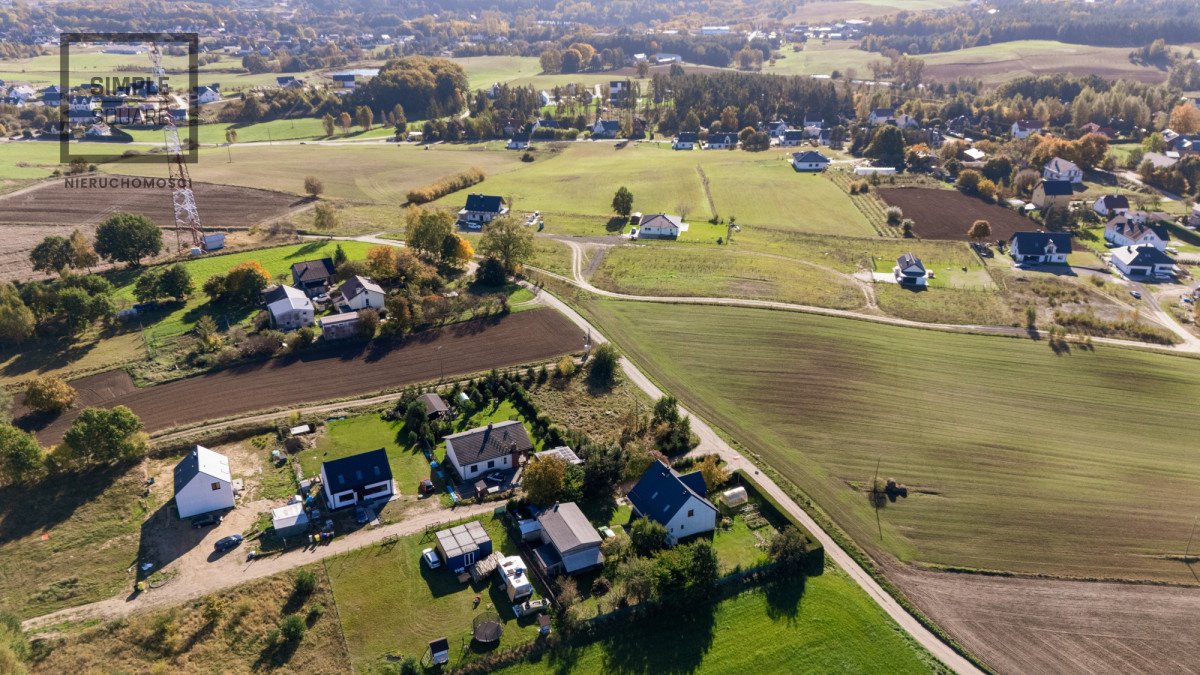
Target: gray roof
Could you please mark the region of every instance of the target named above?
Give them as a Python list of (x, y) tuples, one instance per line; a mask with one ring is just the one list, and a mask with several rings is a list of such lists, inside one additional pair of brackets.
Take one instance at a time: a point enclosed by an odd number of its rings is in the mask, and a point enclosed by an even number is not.
[(1080, 170), (1078, 166), (1072, 162), (1058, 157), (1054, 157), (1046, 164), (1045, 168), (1060, 174), (1072, 171), (1078, 171)]
[(293, 279), (297, 283), (321, 281), (325, 281), (334, 276), (335, 272), (334, 264), (331, 258), (324, 258), (320, 259), (305, 261), (293, 264), (291, 268)]
[(668, 523), (674, 516), (692, 497), (696, 497), (715, 511), (716, 509), (706, 498), (702, 476), (697, 472), (682, 476), (672, 468), (660, 460), (652, 464), (643, 474), (639, 481), (627, 495), (630, 502), (641, 515), (664, 524)]
[(920, 259), (910, 252), (906, 252), (897, 259), (897, 266), (903, 271), (915, 266), (920, 269), (923, 274), (925, 269)]
[(445, 413), (448, 409), (448, 404), (436, 393), (431, 393), (422, 394), (420, 398), (425, 408), (427, 414), (440, 413)]
[(575, 503), (570, 502), (562, 504), (556, 504), (537, 517), (545, 535), (559, 553), (566, 553), (593, 546), (599, 546), (601, 539), (597, 531)]
[(368, 291), (372, 291), (383, 294), (384, 290), (380, 286), (370, 279), (356, 275), (347, 280), (338, 288), (337, 292), (348, 300)]
[(231, 482), (231, 477), (228, 460), (225, 456), (202, 446), (198, 445), (180, 461), (173, 470), (174, 490), (176, 494), (181, 490), (197, 476), (202, 474), (224, 482)]
[(831, 160), (820, 153), (816, 151), (808, 150), (809, 151), (798, 152), (793, 155), (793, 161), (804, 163), (813, 163), (817, 162), (824, 163), (830, 163)]
[(451, 443), (456, 457), (461, 465), (467, 465), (498, 458), (513, 452), (527, 452), (533, 449), (533, 445), (523, 424), (518, 421), (505, 421), (447, 436), (445, 440)]
[[(644, 215), (639, 221), (639, 227), (645, 227), (648, 225), (654, 227), (668, 227), (672, 226), (678, 230), (682, 224), (682, 219), (677, 216), (659, 213), (661, 214), (654, 214)], [(660, 222), (660, 220), (666, 220), (666, 223)]]
[(1141, 246), (1135, 247), (1125, 246), (1113, 250), (1112, 256), (1123, 261), (1127, 266), (1134, 265), (1141, 266), (1164, 265), (1174, 265), (1175, 261), (1163, 252), (1152, 246)]
[(438, 531), (435, 535), (439, 546), (448, 558), (455, 557), (478, 550), (482, 545), (491, 542), (490, 537), (479, 521), (472, 521), (465, 524)]

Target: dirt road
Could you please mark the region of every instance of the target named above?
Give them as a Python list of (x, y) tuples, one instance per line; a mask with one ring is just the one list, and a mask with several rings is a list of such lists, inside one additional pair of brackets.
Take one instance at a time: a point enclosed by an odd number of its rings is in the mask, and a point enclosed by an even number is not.
[(139, 389), (135, 387), (126, 372), (114, 371), (73, 381), (79, 393), (78, 405), (36, 432), (43, 444), (56, 444), (80, 409), (90, 406), (126, 405), (140, 416), (148, 432), (275, 408), (397, 388), (404, 385), (545, 360), (582, 348), (584, 335), (557, 312), (537, 310), (512, 314), (498, 319), (477, 320), (417, 334), (404, 344), (377, 342), (347, 346), (345, 351), (274, 359)]

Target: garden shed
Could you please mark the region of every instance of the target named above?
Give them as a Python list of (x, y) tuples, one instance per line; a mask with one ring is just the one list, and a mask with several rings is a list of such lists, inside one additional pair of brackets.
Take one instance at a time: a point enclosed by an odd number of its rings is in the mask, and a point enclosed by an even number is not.
[(272, 525), (278, 535), (282, 537), (294, 536), (307, 532), (310, 522), (302, 501), (272, 509)]
[(437, 548), (448, 568), (459, 574), (473, 563), (491, 554), (493, 545), (490, 537), (479, 521), (472, 521), (465, 524), (438, 531), (435, 536), (437, 540)]

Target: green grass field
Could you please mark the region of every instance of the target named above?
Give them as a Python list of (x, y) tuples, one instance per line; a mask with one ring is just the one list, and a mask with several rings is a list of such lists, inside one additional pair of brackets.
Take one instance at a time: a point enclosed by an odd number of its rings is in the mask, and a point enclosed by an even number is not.
[(993, 44), (954, 51), (921, 55), (926, 64), (925, 74), (940, 79), (959, 77), (981, 78), (986, 85), (994, 85), (1021, 76), (1064, 72), (1079, 75), (1096, 74), (1108, 78), (1128, 78), (1151, 82), (1160, 82), (1166, 79), (1166, 72), (1152, 67), (1135, 65), (1128, 60), (1129, 48), (1087, 46), (1048, 40), (1021, 40)]
[(923, 673), (937, 670), (927, 654), (911, 643), (883, 613), (843, 572), (829, 565), (824, 575), (754, 590), (722, 602), (711, 612), (695, 612), (683, 617), (669, 610), (656, 619), (629, 625), (616, 636), (577, 648), (571, 648), (499, 671), (505, 675), (543, 673), (731, 673), (781, 669), (794, 673), (878, 673), (883, 669), (890, 673)]
[[(1200, 489), (1200, 472), (1189, 440), (1200, 414), (1183, 403), (1200, 397), (1200, 361), (1103, 346), (1057, 355), (1044, 342), (932, 332), (831, 318), (748, 309), (655, 305), (605, 300), (584, 301), (582, 308), (662, 386), (799, 485), (861, 544), (914, 562), (1034, 573), (1196, 582), (1187, 566), (1165, 557), (1183, 553), (1195, 514), (1180, 505), (1180, 497)], [(856, 486), (870, 481), (877, 468), (881, 477), (893, 477), (910, 487), (911, 496), (876, 512)]]
[(54, 169), (61, 167), (60, 160), (59, 143), (51, 141), (20, 141), (0, 144), (0, 155), (4, 158), (0, 162), (0, 179), (31, 180), (47, 178)]
[(881, 55), (857, 49), (857, 41), (828, 41), (823, 43), (819, 40), (812, 40), (803, 44), (802, 52), (793, 51), (792, 44), (784, 45), (781, 51), (783, 58), (777, 60), (774, 67), (765, 62), (761, 71), (766, 74), (789, 75), (828, 75), (838, 70), (844, 78), (871, 79), (871, 74), (868, 65), (871, 61), (878, 60)]
[[(95, 77), (151, 76), (152, 72), (149, 57), (145, 54), (104, 54), (98, 48), (74, 46), (70, 54), (70, 84), (76, 85)], [(241, 57), (222, 54), (219, 60), (200, 67), (198, 77), (200, 84), (219, 83), (223, 91), (260, 86), (276, 86), (276, 77), (280, 74), (271, 72), (254, 74), (245, 72), (241, 64)], [(41, 86), (60, 83), (60, 56), (56, 50), (51, 54), (26, 59), (0, 60), (0, 79), (24, 82)], [(187, 57), (165, 55), (162, 60), (170, 82), (176, 87), (187, 87)], [(312, 77), (314, 72), (293, 73), (298, 78)]]

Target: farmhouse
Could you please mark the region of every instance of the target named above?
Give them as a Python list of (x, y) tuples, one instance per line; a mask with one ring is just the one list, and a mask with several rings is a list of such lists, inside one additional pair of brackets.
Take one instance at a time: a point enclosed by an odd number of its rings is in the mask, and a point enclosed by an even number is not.
[(537, 519), (540, 527), (542, 545), (534, 550), (533, 558), (536, 565), (547, 575), (567, 574), (572, 575), (597, 567), (603, 563), (604, 557), (600, 550), (601, 536), (574, 502), (556, 504), (539, 515)]
[(523, 424), (515, 419), (491, 424), (445, 437), (446, 458), (464, 481), (493, 470), (506, 470), (516, 468), (520, 456), (531, 451), (533, 445)]
[(512, 150), (520, 150), (529, 148), (530, 144), (530, 139), (531, 133), (526, 131), (516, 133), (512, 136), (506, 145), (506, 148)]
[(202, 446), (198, 445), (177, 464), (173, 471), (175, 504), (180, 518), (183, 519), (218, 510), (233, 508), (235, 504), (233, 487), (228, 458), (223, 455)]
[(211, 86), (198, 86), (195, 91), (196, 100), (198, 104), (203, 105), (218, 102), (222, 99), (218, 90)]
[(1110, 194), (1099, 197), (1093, 204), (1093, 208), (1095, 212), (1101, 215), (1121, 215), (1127, 212), (1130, 207), (1128, 199), (1125, 195)]
[(1168, 277), (1176, 273), (1175, 261), (1163, 252), (1152, 246), (1125, 246), (1113, 249), (1111, 253), (1111, 260), (1114, 266), (1123, 274), (1128, 277)]
[(1038, 209), (1045, 210), (1054, 206), (1067, 206), (1071, 200), (1073, 193), (1072, 185), (1069, 181), (1061, 180), (1044, 180), (1039, 182), (1033, 191), (1031, 201)]
[(272, 327), (287, 331), (313, 325), (314, 321), (314, 309), (312, 303), (302, 290), (286, 285), (280, 285), (264, 294)]
[(384, 303), (385, 293), (380, 286), (370, 279), (356, 275), (346, 281), (337, 289), (336, 294), (338, 298), (338, 306), (347, 311), (355, 311), (370, 308), (381, 309)]
[(892, 271), (898, 284), (923, 287), (927, 285), (927, 271), (920, 259), (910, 252), (906, 252), (897, 259), (897, 263)]
[(711, 133), (705, 145), (705, 149), (732, 149), (737, 147), (738, 143), (738, 137), (736, 133), (728, 132)]
[(320, 475), (329, 509), (337, 509), (372, 500), (390, 498), (394, 493), (392, 473), (385, 450), (381, 448), (376, 450), (366, 452), (322, 463)]
[(1018, 120), (1012, 124), (1011, 131), (1012, 135), (1018, 139), (1025, 139), (1032, 134), (1040, 132), (1043, 127), (1042, 122), (1035, 120)]
[(681, 218), (677, 216), (661, 213), (642, 216), (639, 220), (638, 238), (651, 238), (674, 239), (678, 238), (684, 224)]
[(493, 546), (490, 537), (478, 520), (435, 532), (437, 549), (449, 569), (459, 574), (469, 566), (492, 554)]
[(679, 132), (672, 142), (672, 149), (677, 150), (693, 150), (698, 141), (698, 134), (695, 132)]
[(1137, 221), (1125, 215), (1118, 215), (1107, 222), (1105, 229), (1105, 240), (1117, 246), (1150, 246), (1160, 251), (1164, 251), (1170, 238), (1165, 229), (1158, 229), (1148, 224), (1143, 220)]
[(1061, 158), (1055, 157), (1045, 164), (1043, 170), (1043, 178), (1048, 181), (1066, 181), (1077, 184), (1083, 182), (1083, 172), (1076, 164)]
[(697, 534), (711, 531), (715, 528), (718, 514), (716, 507), (706, 498), (707, 489), (701, 473), (697, 471), (681, 475), (661, 460), (652, 464), (643, 474), (637, 483), (627, 495), (636, 517), (645, 517), (663, 524), (668, 532), (668, 540), (672, 545), (682, 539)]
[(810, 150), (808, 151), (798, 152), (793, 154), (791, 162), (795, 170), (800, 171), (824, 171), (830, 164), (831, 160), (818, 152)]
[(323, 317), (319, 321), (322, 332), (322, 338), (326, 340), (335, 340), (347, 338), (357, 334), (360, 320), (357, 312), (347, 312)]
[(336, 272), (332, 259), (328, 258), (317, 259), (295, 263), (291, 266), (291, 274), (294, 286), (304, 291), (310, 298), (327, 292)]
[(480, 230), (482, 226), (497, 217), (507, 214), (509, 210), (503, 203), (503, 199), (499, 196), (485, 195), (477, 193), (468, 195), (465, 206), (458, 213), (458, 219), (459, 225), (467, 229)]
[(1072, 251), (1071, 236), (1065, 233), (1017, 232), (1010, 240), (1010, 255), (1018, 262), (1043, 264), (1044, 263), (1067, 263), (1067, 257)]

